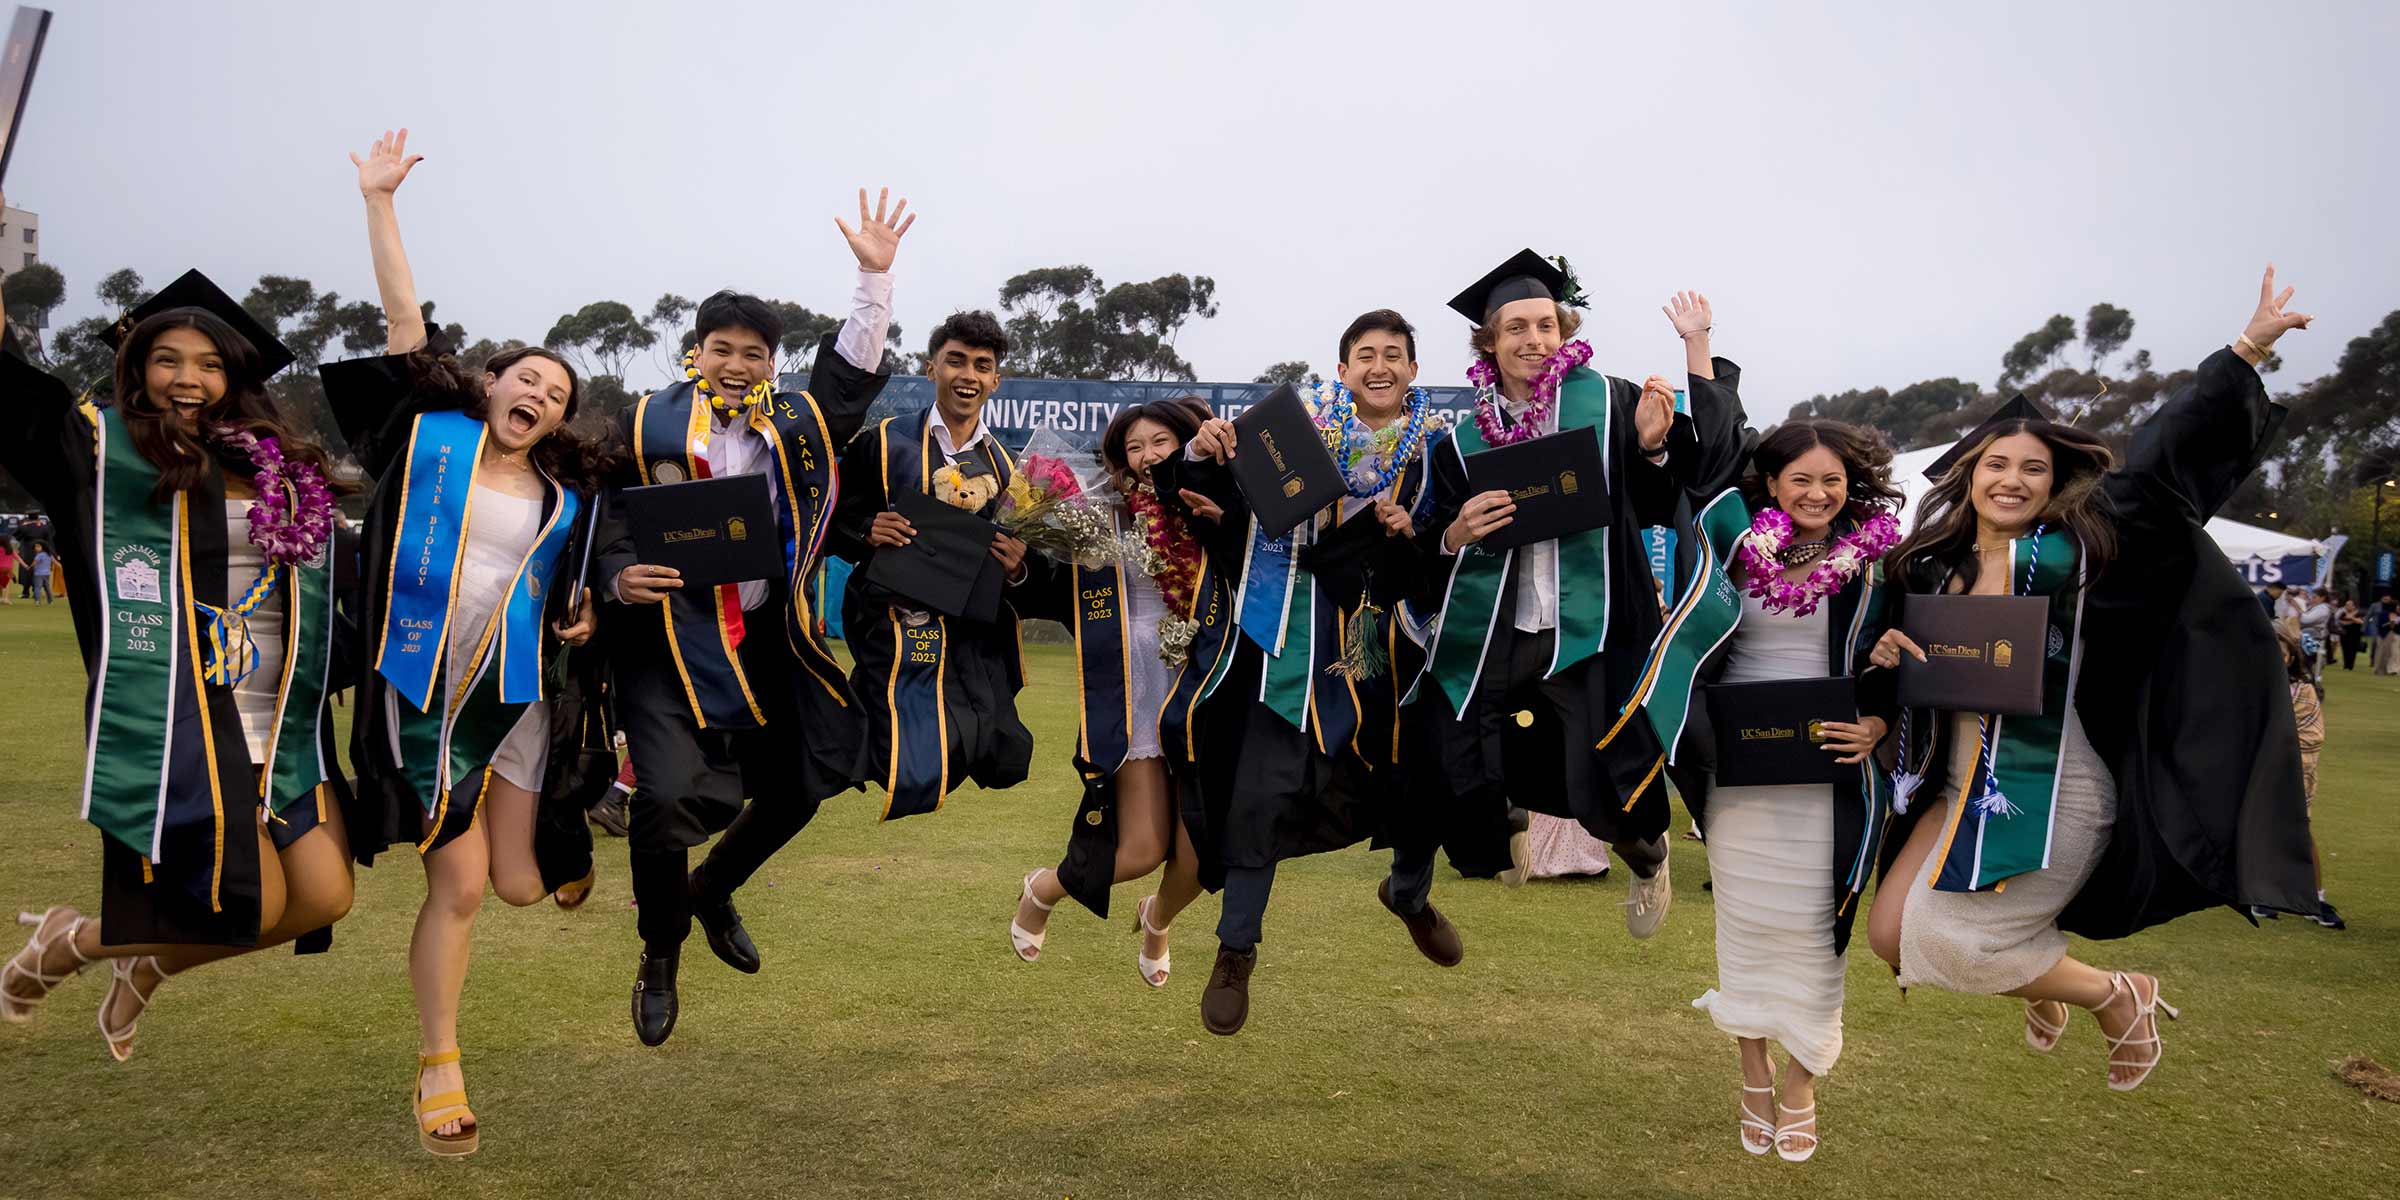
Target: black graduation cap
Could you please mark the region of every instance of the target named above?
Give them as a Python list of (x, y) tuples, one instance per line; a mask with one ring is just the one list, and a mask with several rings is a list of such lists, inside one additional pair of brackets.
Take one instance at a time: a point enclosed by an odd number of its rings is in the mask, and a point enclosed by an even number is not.
[(1923, 474), (1927, 480), (1937, 482), (1967, 454), (1976, 448), (1984, 438), (2006, 423), (2025, 420), (2036, 433), (2060, 427), (2054, 416), (2037, 402), (2020, 393), (2005, 402), (1934, 461)]
[(103, 340), (114, 350), (140, 322), (160, 313), (186, 307), (202, 309), (226, 322), (234, 331), (248, 341), (260, 360), (261, 383), (294, 362), (297, 356), (266, 327), (197, 269), (189, 270), (119, 319), (103, 336)]
[(1526, 299), (1551, 299), (1577, 309), (1586, 306), (1582, 290), (1563, 257), (1547, 259), (1528, 249), (1521, 250), (1449, 301), (1449, 307), (1479, 326), (1486, 323), (1494, 311), (1507, 304)]

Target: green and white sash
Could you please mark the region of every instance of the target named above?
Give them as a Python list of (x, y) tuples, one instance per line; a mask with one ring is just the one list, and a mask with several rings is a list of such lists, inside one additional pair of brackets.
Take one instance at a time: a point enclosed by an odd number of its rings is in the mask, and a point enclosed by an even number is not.
[[(92, 417), (98, 466), (94, 500), (95, 597), (103, 633), (92, 680), (82, 815), (111, 838), (157, 863), (170, 830), (214, 822), (220, 841), (229, 829), (227, 794), (242, 801), (231, 810), (238, 818), (263, 797), (275, 814), (312, 795), (329, 774), (321, 752), (333, 624), (330, 553), (322, 550), (313, 562), (280, 566), (274, 574), (286, 601), (284, 664), (263, 783), (253, 785), (249, 762), (220, 763), (199, 653), (190, 549), (191, 493), (178, 491), (164, 506), (151, 500), (160, 474), (136, 449), (119, 413), (99, 408)], [(221, 561), (202, 568), (223, 571)]]
[[(1463, 714), (1478, 681), (1495, 623), (1505, 618), (1499, 603), (1514, 562), (1514, 549), (1497, 553), (1472, 544), (1456, 555), (1423, 673), (1442, 689), (1457, 716)], [(1554, 657), (1547, 674), (1553, 675), (1600, 652), (1609, 627), (1609, 525), (1559, 538), (1552, 568), (1559, 606)], [(1560, 389), (1557, 426), (1560, 431), (1589, 426), (1597, 427), (1601, 445), (1604, 490), (1610, 486), (1613, 407), (1609, 379), (1583, 366), (1570, 371)], [(1461, 421), (1446, 444), (1464, 472), (1465, 457), (1489, 448), (1475, 422)]]
[(1742, 615), (1742, 598), (1731, 569), (1734, 556), (1753, 519), (1737, 490), (1727, 489), (1709, 502), (1695, 523), (1699, 543), (1698, 576), (1684, 592), (1653, 643), (1636, 687), (1609, 731), (1595, 747), (1606, 751), (1637, 711), (1649, 726), (1667, 763), (1672, 763), (1694, 699), (1697, 671), (1737, 628)]

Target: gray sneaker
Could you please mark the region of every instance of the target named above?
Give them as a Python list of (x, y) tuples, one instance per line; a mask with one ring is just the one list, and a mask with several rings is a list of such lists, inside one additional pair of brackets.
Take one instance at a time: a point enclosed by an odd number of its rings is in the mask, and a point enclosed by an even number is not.
[(1655, 933), (1663, 922), (1671, 903), (1670, 862), (1662, 860), (1656, 873), (1646, 880), (1635, 875), (1629, 882), (1629, 899), (1621, 904), (1626, 910), (1626, 926), (1631, 936), (1637, 939), (1647, 939)]

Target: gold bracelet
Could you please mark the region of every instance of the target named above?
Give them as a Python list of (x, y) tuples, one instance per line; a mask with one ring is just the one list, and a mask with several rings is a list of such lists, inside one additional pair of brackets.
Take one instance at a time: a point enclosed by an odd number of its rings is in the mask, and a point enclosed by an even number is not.
[(2249, 338), (2246, 332), (2237, 336), (2236, 345), (2248, 348), (2251, 352), (2257, 355), (2262, 362), (2271, 356), (2270, 351)]

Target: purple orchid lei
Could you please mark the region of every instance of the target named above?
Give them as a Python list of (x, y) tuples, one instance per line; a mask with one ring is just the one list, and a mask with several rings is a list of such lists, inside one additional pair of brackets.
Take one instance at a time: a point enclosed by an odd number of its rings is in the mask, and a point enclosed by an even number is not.
[(1530, 404), (1513, 428), (1503, 427), (1495, 389), (1499, 378), (1496, 366), (1481, 355), (1468, 367), (1467, 376), (1477, 389), (1475, 419), (1486, 444), (1494, 447), (1514, 444), (1539, 436), (1557, 402), (1560, 387), (1566, 374), (1589, 361), (1593, 352), (1587, 341), (1577, 340), (1567, 342), (1549, 356), (1531, 382)]
[(1795, 529), (1791, 516), (1779, 508), (1771, 506), (1758, 514), (1739, 552), (1750, 596), (1762, 600), (1769, 611), (1787, 611), (1802, 618), (1814, 612), (1824, 598), (1840, 590), (1869, 564), (1881, 558), (1899, 541), (1899, 525), (1894, 513), (1879, 510), (1856, 530), (1838, 540), (1825, 557), (1798, 583), (1788, 580), (1776, 555), (1788, 545)]
[(332, 537), (337, 509), (333, 495), (321, 472), (311, 464), (286, 460), (275, 437), (259, 438), (243, 430), (222, 431), (221, 439), (228, 445), (247, 454), (256, 472), (254, 482), (257, 495), (248, 512), (248, 539), (271, 565), (315, 562)]

